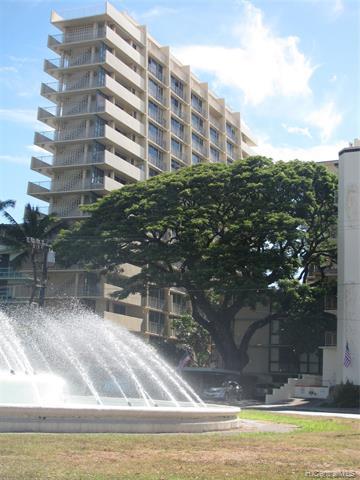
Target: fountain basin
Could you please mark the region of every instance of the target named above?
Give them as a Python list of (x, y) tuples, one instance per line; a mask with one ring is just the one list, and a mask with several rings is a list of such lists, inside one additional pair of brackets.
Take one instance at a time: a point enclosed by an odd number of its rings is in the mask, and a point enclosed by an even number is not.
[(59, 433), (196, 433), (234, 429), (239, 427), (238, 414), (241, 410), (235, 407), (215, 405), (207, 405), (203, 407), (194, 407), (190, 406), (174, 407), (162, 405), (158, 407), (115, 406), (111, 405), (94, 406), (85, 404), (74, 407), (42, 407), (30, 405), (0, 405), (0, 432), (30, 432)]

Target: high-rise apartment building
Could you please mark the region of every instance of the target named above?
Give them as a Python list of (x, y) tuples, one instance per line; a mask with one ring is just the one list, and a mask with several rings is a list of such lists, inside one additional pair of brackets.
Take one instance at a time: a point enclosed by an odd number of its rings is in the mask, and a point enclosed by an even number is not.
[[(171, 55), (169, 47), (162, 47), (147, 33), (147, 29), (106, 2), (101, 8), (83, 13), (74, 10), (63, 13), (51, 12), (51, 23), (62, 32), (58, 35), (49, 35), (48, 46), (58, 57), (44, 61), (44, 69), (55, 81), (41, 84), (41, 94), (55, 105), (38, 109), (38, 119), (54, 130), (35, 134), (34, 144), (50, 152), (48, 156), (31, 158), (31, 168), (49, 178), (48, 182), (28, 183), (28, 194), (49, 203), (49, 212), (70, 220), (76, 220), (86, 216), (79, 207), (127, 184), (147, 179), (161, 173), (204, 162), (218, 162), (229, 163), (251, 154), (255, 142), (241, 121), (240, 114), (232, 111), (208, 89), (208, 84), (200, 82), (192, 73), (189, 66), (184, 66)], [(171, 290), (150, 290), (147, 299), (135, 294), (124, 301), (116, 301), (109, 296), (117, 288), (102, 281), (97, 272), (86, 272), (76, 267), (65, 270), (55, 266), (50, 272), (47, 294), (49, 299), (70, 295), (78, 297), (108, 318), (118, 321), (131, 330), (158, 335), (171, 335), (169, 318), (184, 311), (186, 304), (184, 292)], [(137, 269), (130, 265), (123, 265), (123, 275), (133, 275)]]

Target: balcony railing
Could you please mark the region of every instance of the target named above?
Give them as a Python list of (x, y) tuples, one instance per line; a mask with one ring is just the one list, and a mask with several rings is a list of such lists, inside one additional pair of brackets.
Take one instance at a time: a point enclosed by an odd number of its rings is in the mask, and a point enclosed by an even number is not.
[(49, 46), (61, 44), (78, 42), (97, 39), (105, 37), (105, 27), (101, 27), (96, 31), (94, 32), (93, 28), (81, 31), (71, 32), (66, 32), (62, 34), (54, 35), (49, 35)]
[(221, 131), (223, 130), (223, 126), (218, 120), (213, 117), (210, 116), (209, 118), (211, 125), (215, 127), (216, 128)]
[(164, 76), (163, 72), (160, 71), (155, 68), (157, 67), (152, 64), (149, 64), (148, 68), (149, 72), (159, 80), (164, 83)]
[[(95, 179), (97, 180), (83, 180), (78, 177), (66, 177), (58, 181), (31, 182), (35, 185), (41, 187), (51, 193), (61, 192), (82, 191), (102, 189), (104, 188), (105, 182), (106, 177)], [(60, 214), (57, 210), (56, 213)]]
[(186, 154), (184, 150), (180, 150), (175, 148), (172, 148), (171, 151), (172, 155), (181, 160), (184, 161), (186, 160)]
[(176, 95), (184, 100), (186, 100), (186, 96), (184, 90), (180, 88), (173, 85), (171, 85), (171, 89)]
[(149, 94), (154, 98), (160, 102), (160, 103), (165, 104), (165, 98), (163, 92), (155, 88), (150, 84), (149, 87)]
[(86, 100), (74, 103), (66, 104), (65, 103), (62, 107), (58, 106), (46, 107), (41, 107), (39, 111), (39, 121), (51, 117), (60, 117), (73, 116), (82, 114), (87, 113), (97, 113), (105, 110), (105, 101), (92, 102), (89, 104), (87, 98)]
[(151, 119), (152, 119), (161, 125), (165, 126), (166, 125), (166, 121), (162, 113), (160, 112), (155, 112), (151, 110), (148, 111), (150, 112), (148, 112)]
[(93, 88), (100, 87), (105, 85), (105, 77), (97, 77), (90, 79), (90, 76), (83, 76), (75, 80), (64, 82), (53, 82), (42, 84), (42, 90), (41, 92), (44, 96), (47, 93), (51, 93), (55, 92), (60, 93), (89, 88)]
[(154, 156), (150, 154), (148, 160), (150, 164), (160, 169), (161, 170), (165, 170), (165, 165), (162, 159), (158, 159), (160, 158)]
[(160, 146), (164, 149), (166, 148), (166, 142), (163, 136), (164, 135), (155, 134), (151, 133), (151, 130), (149, 133), (149, 139), (155, 143)]
[[(104, 125), (95, 128), (93, 127), (88, 129), (88, 130), (84, 127), (80, 127), (69, 130), (62, 130), (39, 132), (35, 132), (35, 143), (46, 143), (66, 141), (77, 140), (91, 138), (96, 138), (104, 136), (104, 132), (105, 130)], [(38, 137), (41, 136), (41, 138)]]
[(39, 160), (53, 166), (81, 165), (103, 163), (105, 162), (105, 151), (99, 151), (97, 152), (89, 153), (86, 155), (82, 152), (69, 152), (61, 154), (54, 156), (45, 156), (35, 157)]
[(204, 136), (206, 136), (206, 131), (205, 127), (196, 123), (192, 123), (192, 127), (199, 133)]
[(336, 346), (337, 344), (337, 336), (336, 332), (325, 332), (325, 346)]
[(161, 323), (153, 321), (149, 321), (149, 333), (151, 333), (159, 335), (164, 335), (165, 328), (163, 323)]
[(186, 121), (188, 117), (187, 112), (182, 108), (174, 107), (176, 106), (172, 105), (171, 110), (172, 114), (173, 113), (180, 118)]
[(66, 57), (62, 57), (54, 59), (50, 59), (45, 60), (45, 67), (51, 69), (68, 68), (90, 64), (104, 62), (105, 60), (105, 52), (100, 52), (93, 54), (90, 52), (84, 52), (83, 54), (75, 56)]
[(193, 104), (191, 105), (194, 110), (196, 110), (196, 112), (200, 113), (203, 117), (207, 118), (207, 111), (204, 107), (199, 105), (195, 103), (191, 103)]
[(205, 145), (202, 145), (195, 142), (192, 142), (192, 146), (194, 150), (204, 156), (208, 155), (207, 154), (207, 149)]

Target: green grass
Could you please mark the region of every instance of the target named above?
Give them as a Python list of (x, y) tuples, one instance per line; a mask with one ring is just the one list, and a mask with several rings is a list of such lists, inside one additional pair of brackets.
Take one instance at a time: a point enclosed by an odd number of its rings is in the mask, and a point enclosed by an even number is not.
[(295, 425), (299, 427), (287, 433), (249, 433), (233, 432), (211, 434), (143, 435), (97, 434), (0, 434), (0, 480), (268, 480), (296, 480), (308, 478), (305, 471), (357, 471), (360, 477), (359, 461), (360, 439), (359, 422), (347, 419), (292, 416), (254, 410), (244, 410), (239, 418)]
[(344, 422), (335, 417), (310, 417), (294, 415), (279, 414), (275, 412), (270, 412), (258, 410), (246, 409), (239, 414), (239, 418), (269, 422), (289, 424), (299, 427), (293, 432), (328, 432), (351, 431), (352, 427), (352, 421)]

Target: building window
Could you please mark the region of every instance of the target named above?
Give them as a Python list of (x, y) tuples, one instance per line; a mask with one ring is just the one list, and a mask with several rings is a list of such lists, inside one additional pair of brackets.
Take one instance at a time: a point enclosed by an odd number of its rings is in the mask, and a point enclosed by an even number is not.
[(236, 128), (234, 126), (227, 122), (226, 125), (226, 132), (229, 137), (234, 140), (236, 140)]
[(183, 107), (180, 101), (177, 99), (173, 97), (171, 97), (171, 108), (172, 112), (176, 114), (178, 117), (183, 118), (184, 114), (183, 113)]
[(201, 163), (201, 160), (200, 156), (194, 153), (192, 153), (192, 164), (197, 164)]
[(180, 158), (182, 158), (182, 143), (179, 141), (173, 138), (171, 140), (171, 151), (172, 153)]
[(120, 314), (125, 315), (126, 313), (126, 306), (123, 304), (114, 303), (113, 306), (113, 312), (117, 314)]
[(150, 289), (149, 287), (148, 300), (148, 306), (155, 308), (160, 310), (164, 308), (165, 304), (165, 294), (163, 289), (160, 289), (151, 287)]
[(179, 96), (184, 99), (184, 85), (180, 80), (173, 76), (171, 76), (171, 89)]
[(199, 113), (203, 113), (203, 103), (202, 99), (198, 96), (196, 94), (192, 93), (191, 96), (191, 103), (192, 107), (198, 111)]
[(205, 133), (204, 125), (204, 121), (198, 116), (193, 113), (191, 115), (191, 122), (193, 127), (198, 131), (203, 134)]
[(150, 163), (155, 166), (163, 170), (164, 169), (163, 158), (163, 153), (159, 150), (151, 145), (149, 145), (148, 148), (148, 158)]
[(174, 118), (172, 116), (171, 121), (171, 131), (180, 138), (183, 138), (184, 136), (184, 125), (180, 122)]
[(227, 141), (226, 144), (226, 150), (228, 155), (233, 158), (234, 156), (234, 148), (233, 144)]
[(149, 123), (148, 128), (148, 130), (149, 138), (156, 143), (161, 146), (164, 146), (163, 130), (162, 130), (151, 123)]
[(163, 92), (163, 88), (154, 81), (151, 79), (149, 79), (148, 83), (149, 89), (149, 93), (155, 98), (161, 102), (165, 101), (164, 100)]
[(153, 102), (149, 101), (148, 104), (148, 112), (150, 117), (154, 120), (163, 125), (164, 123), (163, 112), (161, 108)]
[(210, 138), (213, 143), (217, 145), (219, 144), (219, 133), (212, 127), (210, 127)]
[(216, 149), (212, 147), (210, 147), (210, 158), (212, 162), (220, 162), (220, 152)]
[(202, 139), (197, 135), (194, 133), (192, 133), (192, 141), (194, 148), (202, 153), (204, 153), (204, 143)]
[(180, 169), (181, 167), (182, 169), (182, 165), (177, 161), (173, 159), (171, 161), (171, 169), (172, 171), (176, 171)]
[(159, 172), (151, 168), (149, 168), (149, 178), (155, 177), (155, 176), (159, 175)]
[(164, 333), (165, 321), (165, 317), (163, 313), (155, 311), (150, 310), (149, 313), (149, 332), (152, 333), (159, 335), (163, 335)]
[(164, 81), (163, 68), (163, 66), (155, 60), (153, 58), (149, 57), (148, 62), (148, 67), (149, 71), (161, 81)]
[(179, 315), (186, 313), (187, 309), (187, 303), (186, 298), (184, 295), (173, 293), (172, 296), (172, 312)]

